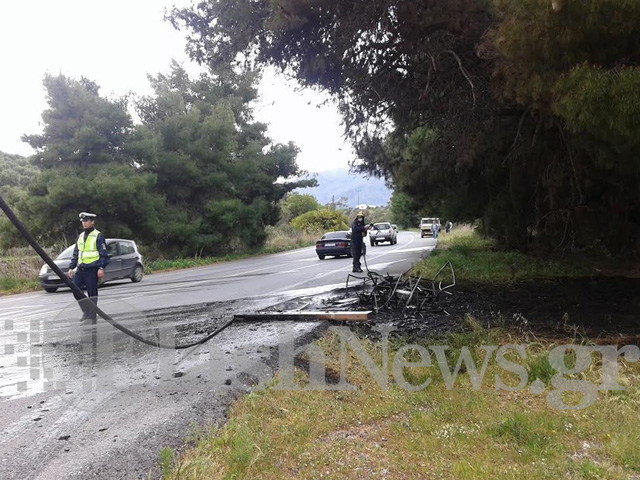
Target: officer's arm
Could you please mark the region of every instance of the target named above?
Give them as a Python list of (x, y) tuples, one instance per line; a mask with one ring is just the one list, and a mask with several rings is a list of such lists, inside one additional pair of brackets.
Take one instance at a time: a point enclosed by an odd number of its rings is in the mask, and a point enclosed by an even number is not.
[(74, 273), (74, 269), (76, 268), (78, 261), (78, 250), (77, 241), (76, 243), (70, 264), (69, 265), (67, 275), (68, 273), (69, 278), (73, 278)]
[(110, 260), (107, 251), (106, 245), (106, 241), (104, 236), (101, 232), (97, 237), (96, 242), (97, 240), (97, 245), (99, 256), (98, 267), (104, 269), (108, 264)]
[(69, 270), (71, 270), (75, 269), (78, 263), (78, 258), (79, 252), (77, 242), (76, 243), (73, 253), (71, 261), (69, 265)]

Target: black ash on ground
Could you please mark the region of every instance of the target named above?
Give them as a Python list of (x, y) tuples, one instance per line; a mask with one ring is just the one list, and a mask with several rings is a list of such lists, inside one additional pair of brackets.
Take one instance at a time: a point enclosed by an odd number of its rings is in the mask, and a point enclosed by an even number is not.
[[(583, 337), (596, 341), (619, 341), (636, 343), (640, 341), (640, 279), (623, 277), (600, 277), (565, 279), (550, 281), (524, 282), (507, 285), (459, 284), (451, 291), (452, 295), (440, 295), (436, 301), (420, 309), (395, 302), (378, 308), (368, 326), (358, 326), (364, 333), (373, 325), (384, 323), (394, 325), (396, 335), (425, 338), (461, 331), (465, 324), (465, 317), (469, 315), (486, 327), (498, 325), (529, 333), (541, 338)], [(344, 289), (332, 298), (323, 300), (323, 309), (374, 309), (371, 299)]]

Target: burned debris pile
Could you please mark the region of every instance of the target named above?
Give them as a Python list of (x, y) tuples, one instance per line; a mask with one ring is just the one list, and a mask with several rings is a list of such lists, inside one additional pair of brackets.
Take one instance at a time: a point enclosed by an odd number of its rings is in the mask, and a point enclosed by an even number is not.
[[(420, 337), (436, 333), (444, 333), (459, 330), (461, 326), (457, 310), (450, 316), (450, 307), (455, 308), (454, 303), (455, 272), (451, 262), (446, 262), (431, 278), (409, 275), (405, 272), (399, 276), (383, 275), (374, 271), (368, 271), (363, 275), (348, 275), (343, 295), (325, 300), (322, 308), (328, 310), (338, 309), (343, 310), (368, 310), (372, 312), (370, 324), (392, 324), (399, 332)], [(366, 327), (362, 325), (364, 335), (370, 333)]]
[(348, 274), (345, 287), (328, 298), (311, 297), (294, 299), (251, 314), (234, 315), (234, 319), (240, 321), (298, 321), (303, 322), (325, 320), (360, 324), (365, 331), (371, 329), (365, 325), (386, 323), (392, 324), (400, 331), (411, 334), (421, 335), (429, 333), (450, 331), (459, 329), (457, 314), (451, 315), (447, 309), (452, 305), (453, 289), (456, 285), (454, 267), (447, 261), (430, 279), (423, 276), (415, 276), (404, 273), (398, 276), (386, 275), (370, 270), (358, 275)]
[(437, 310), (446, 314), (441, 301), (445, 297), (452, 295), (452, 290), (455, 285), (455, 273), (451, 262), (446, 262), (431, 279), (427, 279), (421, 275), (417, 277), (405, 274), (395, 277), (388, 275), (382, 275), (373, 271), (368, 271), (365, 276), (348, 275), (346, 283), (346, 293), (343, 299), (337, 302), (349, 299), (356, 300), (359, 307), (369, 309), (376, 313), (391, 311), (407, 316)]

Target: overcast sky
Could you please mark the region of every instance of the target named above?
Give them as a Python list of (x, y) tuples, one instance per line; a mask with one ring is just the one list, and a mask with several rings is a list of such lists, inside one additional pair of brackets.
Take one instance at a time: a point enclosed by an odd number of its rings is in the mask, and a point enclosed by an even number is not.
[[(41, 113), (47, 108), (42, 81), (45, 73), (61, 74), (78, 79), (83, 76), (99, 84), (103, 96), (120, 95), (129, 92), (144, 94), (151, 93), (146, 74), (168, 73), (171, 59), (175, 59), (190, 69), (190, 63), (184, 51), (184, 34), (176, 31), (163, 19), (165, 8), (190, 5), (190, 0), (1, 0), (0, 5), (0, 63), (3, 72), (0, 79), (0, 151), (25, 155), (33, 153), (29, 146), (20, 140), (21, 135), (41, 132)], [(342, 129), (339, 117), (333, 106), (316, 107), (325, 99), (314, 91), (296, 91), (296, 86), (267, 71), (260, 86), (261, 99), (255, 106), (256, 119), (269, 124), (269, 136), (276, 142), (293, 141), (302, 149), (297, 161), (301, 168), (314, 172), (346, 167), (352, 155), (351, 150), (342, 139)]]

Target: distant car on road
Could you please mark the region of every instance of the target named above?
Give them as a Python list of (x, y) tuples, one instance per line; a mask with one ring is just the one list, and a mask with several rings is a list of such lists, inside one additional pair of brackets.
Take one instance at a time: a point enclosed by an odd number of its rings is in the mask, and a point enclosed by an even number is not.
[(393, 228), (391, 224), (386, 222), (382, 223), (383, 222), (373, 224), (373, 227), (369, 229), (369, 237), (371, 246), (374, 246), (382, 242), (388, 242), (393, 245), (397, 243), (397, 230)]
[(344, 255), (351, 258), (351, 235), (350, 231), (336, 231), (325, 233), (316, 243), (316, 253), (319, 259), (323, 261), (326, 256), (331, 256), (338, 257)]
[[(131, 279), (132, 282), (140, 282), (144, 275), (144, 267), (142, 255), (138, 251), (136, 243), (132, 240), (113, 238), (106, 238), (107, 252), (110, 258), (110, 262), (105, 269), (103, 278), (100, 285), (110, 281), (124, 279)], [(49, 293), (55, 292), (59, 288), (67, 285), (45, 263), (40, 270), (39, 277), (40, 284), (45, 291)], [(67, 248), (53, 261), (63, 272), (67, 272), (72, 258), (75, 244)]]

